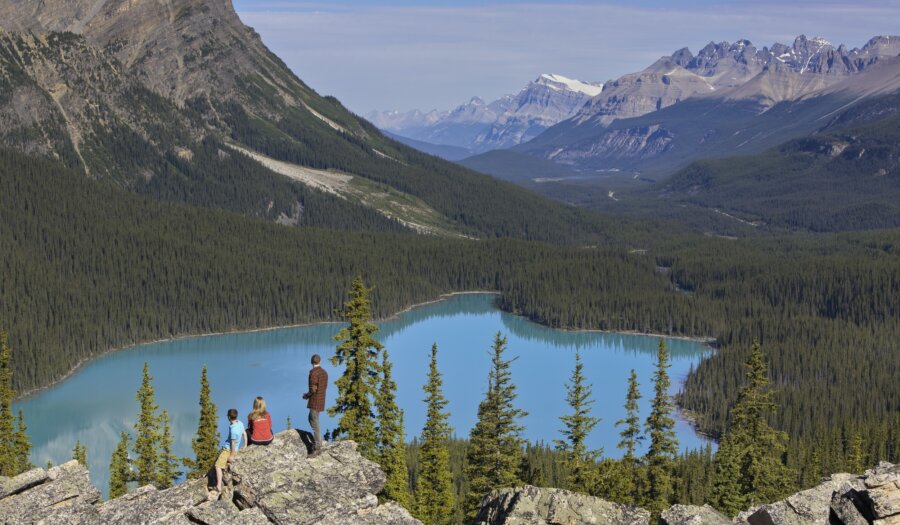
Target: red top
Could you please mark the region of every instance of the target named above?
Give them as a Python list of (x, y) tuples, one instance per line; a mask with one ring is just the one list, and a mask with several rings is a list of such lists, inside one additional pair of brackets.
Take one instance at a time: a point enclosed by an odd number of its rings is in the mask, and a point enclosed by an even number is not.
[(250, 432), (250, 439), (254, 441), (267, 441), (273, 439), (272, 428), (272, 423), (270, 414), (267, 412), (265, 416), (262, 418), (254, 420), (248, 420), (248, 429)]

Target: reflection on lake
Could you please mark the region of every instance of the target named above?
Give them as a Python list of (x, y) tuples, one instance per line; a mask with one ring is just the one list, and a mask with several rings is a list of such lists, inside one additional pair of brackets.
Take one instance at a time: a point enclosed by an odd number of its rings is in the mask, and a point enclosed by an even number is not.
[[(143, 363), (149, 361), (159, 407), (170, 410), (176, 455), (189, 456), (198, 418), (199, 377), (202, 366), (207, 365), (213, 397), (223, 420), (226, 409), (236, 407), (244, 419), (256, 395), (266, 397), (277, 432), (285, 428), (288, 415), (295, 427), (306, 428), (306, 408), (300, 394), (305, 391), (310, 357), (316, 352), (326, 358), (332, 356), (339, 324), (321, 324), (267, 331), (191, 338), (144, 345), (98, 358), (59, 385), (15, 403), (14, 409), (24, 409), (33, 444), (32, 461), (41, 467), (50, 460), (57, 464), (70, 459), (76, 439), (87, 445), (92, 481), (106, 493), (109, 459), (122, 430), (132, 430), (139, 409), (134, 395), (140, 383)], [(490, 348), (497, 330), (508, 336), (508, 358), (517, 357), (510, 369), (519, 392), (518, 405), (530, 414), (523, 420), (528, 440), (549, 442), (559, 437), (560, 416), (567, 413), (565, 385), (573, 367), (575, 350), (580, 348), (588, 379), (594, 385), (595, 414), (603, 419), (587, 443), (593, 448), (604, 448), (606, 455), (619, 458), (617, 429), (612, 424), (625, 415), (623, 407), (629, 370), (636, 369), (641, 386), (642, 418), (648, 414), (658, 338), (648, 336), (552, 330), (496, 309), (491, 294), (468, 294), (420, 307), (381, 323), (380, 338), (390, 352), (409, 439), (420, 432), (426, 415), (422, 392), (432, 342), (439, 344), (438, 359), (455, 434), (465, 436), (475, 422), (477, 407), (487, 384)], [(708, 349), (699, 343), (682, 340), (668, 340), (672, 361), (673, 391)], [(681, 420), (675, 430), (683, 448), (697, 448), (706, 442)], [(325, 362), (330, 375), (329, 405), (337, 394), (333, 383), (340, 373)], [(335, 422), (323, 414), (322, 429), (332, 428)]]

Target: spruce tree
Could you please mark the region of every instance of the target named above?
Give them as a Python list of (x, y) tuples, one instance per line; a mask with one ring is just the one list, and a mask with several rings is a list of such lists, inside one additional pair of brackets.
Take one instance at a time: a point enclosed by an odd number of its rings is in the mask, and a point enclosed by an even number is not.
[(77, 440), (73, 451), (72, 459), (78, 461), (78, 463), (86, 468), (88, 468), (86, 447), (80, 443), (80, 440)]
[(0, 331), (0, 475), (11, 477), (20, 473), (20, 461), (14, 438), (16, 429), (15, 424), (15, 418), (12, 413), (11, 406), (15, 393), (12, 387), (12, 372), (11, 363), (12, 351), (8, 344), (8, 334)]
[(350, 324), (342, 329), (335, 338), (340, 342), (331, 361), (334, 366), (345, 365), (343, 375), (335, 381), (338, 393), (335, 403), (328, 411), (330, 416), (340, 416), (335, 434), (346, 436), (357, 443), (359, 452), (367, 459), (376, 460), (376, 443), (375, 420), (372, 407), (380, 374), (378, 357), (383, 345), (374, 337), (379, 328), (373, 323), (369, 295), (371, 289), (365, 287), (361, 277), (356, 277), (352, 283), (348, 301), (344, 305), (341, 315)]
[(130, 461), (128, 456), (129, 440), (129, 435), (122, 431), (118, 445), (112, 455), (109, 469), (110, 473), (109, 486), (109, 495), (110, 499), (116, 498), (125, 494), (128, 492), (127, 484), (131, 477)]
[(179, 459), (172, 453), (173, 441), (170, 426), (170, 418), (167, 410), (163, 410), (160, 419), (160, 426), (163, 428), (161, 437), (158, 456), (159, 464), (157, 468), (158, 478), (156, 485), (159, 489), (170, 488), (182, 473), (178, 467)]
[(139, 486), (150, 484), (156, 485), (159, 480), (160, 451), (159, 447), (161, 439), (160, 428), (160, 419), (157, 413), (158, 408), (154, 398), (154, 390), (148, 364), (144, 363), (142, 384), (136, 395), (140, 408), (138, 419), (135, 425), (134, 458), (134, 481), (138, 482)]
[(419, 450), (419, 474), (416, 485), (416, 516), (426, 525), (444, 525), (450, 522), (454, 500), (454, 489), (451, 477), (449, 444), (451, 429), (448, 421), (449, 413), (445, 411), (448, 401), (443, 395), (442, 378), (437, 366), (437, 345), (433, 343), (427, 381), (424, 386), (425, 400), (427, 407), (426, 419)]
[(188, 468), (187, 477), (193, 477), (205, 476), (213, 466), (219, 452), (219, 445), (220, 435), (218, 429), (218, 421), (217, 408), (211, 397), (206, 365), (201, 371), (199, 400), (200, 412), (196, 436), (191, 442), (194, 453), (194, 458), (183, 458), (183, 464)]
[(575, 367), (567, 387), (567, 401), (573, 413), (559, 417), (564, 424), (563, 435), (564, 439), (555, 441), (558, 450), (562, 451), (565, 457), (565, 467), (568, 473), (565, 485), (567, 489), (585, 493), (593, 490), (596, 479), (596, 462), (603, 450), (588, 450), (585, 442), (589, 434), (599, 422), (599, 418), (591, 416), (591, 406), (595, 402), (592, 398), (592, 386), (585, 382), (580, 352), (576, 351)]
[(403, 423), (404, 412), (396, 404), (396, 384), (392, 378), (392, 368), (387, 350), (382, 352), (381, 378), (375, 404), (378, 412), (378, 426), (376, 430), (376, 439), (378, 462), (385, 474), (386, 478), (383, 494), (386, 498), (395, 501), (406, 508), (410, 508), (409, 477), (406, 463), (405, 438)]
[(670, 365), (665, 340), (660, 338), (658, 350), (657, 369), (654, 375), (654, 396), (651, 406), (651, 412), (644, 425), (650, 442), (645, 458), (647, 468), (646, 491), (644, 495), (644, 506), (656, 516), (670, 505), (673, 492), (673, 473), (674, 461), (678, 451), (678, 444), (674, 431), (675, 422), (672, 416), (674, 405), (668, 392), (671, 383), (667, 371)]
[(866, 461), (862, 435), (857, 430), (854, 434), (850, 442), (850, 448), (847, 461), (847, 464), (849, 472), (859, 475), (863, 474), (866, 468)]
[(478, 408), (478, 419), (470, 434), (470, 445), (468, 450), (466, 471), (469, 481), (469, 489), (466, 499), (465, 508), (468, 519), (473, 518), (479, 508), (481, 500), (493, 488), (514, 486), (520, 483), (519, 475), (523, 454), (523, 440), (520, 433), (525, 429), (518, 423), (519, 418), (524, 417), (527, 413), (513, 406), (516, 394), (509, 369), (511, 362), (503, 359), (503, 353), (506, 348), (506, 340), (498, 331), (492, 350), (492, 363), (488, 379), (488, 388), (485, 396)]
[(787, 444), (787, 434), (771, 429), (766, 418), (777, 407), (772, 400), (765, 360), (758, 343), (754, 343), (746, 367), (746, 384), (739, 393), (737, 402), (731, 411), (729, 424), (715, 458), (716, 468), (716, 480), (713, 491), (713, 500), (716, 506), (725, 513), (733, 515), (740, 510), (758, 504), (777, 500), (790, 492), (795, 475), (784, 463), (784, 456)]
[(624, 407), (626, 411), (626, 417), (617, 421), (614, 425), (624, 427), (620, 432), (620, 440), (616, 447), (625, 451), (620, 463), (621, 468), (617, 473), (616, 486), (615, 490), (618, 497), (617, 501), (628, 504), (636, 504), (639, 484), (639, 465), (635, 452), (638, 445), (644, 438), (641, 432), (638, 401), (641, 397), (636, 372), (632, 368), (628, 382), (628, 390)]
[(33, 468), (33, 464), (30, 461), (30, 452), (32, 447), (29, 436), (27, 434), (27, 427), (25, 423), (23, 411), (19, 409), (17, 420), (17, 429), (13, 437), (13, 448), (15, 452), (15, 459), (18, 472), (21, 473)]

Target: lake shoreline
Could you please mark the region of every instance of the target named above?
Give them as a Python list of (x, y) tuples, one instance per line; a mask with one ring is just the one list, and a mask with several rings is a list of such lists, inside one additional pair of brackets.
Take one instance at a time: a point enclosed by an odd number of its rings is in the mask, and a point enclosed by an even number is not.
[[(322, 320), (301, 323), (246, 329), (229, 330), (196, 334), (188, 334), (151, 340), (109, 349), (93, 356), (83, 358), (61, 377), (44, 386), (33, 388), (23, 392), (16, 396), (14, 401), (21, 401), (59, 385), (69, 379), (86, 365), (95, 360), (116, 353), (148, 345), (202, 337), (255, 333), (285, 329), (306, 327), (311, 325), (342, 324), (342, 321), (327, 321)], [(715, 349), (716, 338), (707, 338), (683, 336), (672, 336), (655, 333), (634, 331), (612, 330), (554, 328), (514, 312), (507, 312), (539, 325), (558, 330), (570, 332), (597, 333), (610, 333), (684, 340), (700, 343)], [(438, 303), (457, 296), (472, 295), (486, 295), (501, 296), (500, 292), (488, 290), (470, 290), (442, 294), (433, 299), (413, 304), (384, 318), (375, 319), (379, 322), (394, 320), (406, 313), (418, 308)]]

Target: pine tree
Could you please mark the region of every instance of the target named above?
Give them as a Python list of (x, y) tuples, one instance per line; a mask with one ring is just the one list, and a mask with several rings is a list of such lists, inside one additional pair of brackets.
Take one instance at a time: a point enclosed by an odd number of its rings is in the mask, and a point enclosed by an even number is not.
[(19, 409), (17, 420), (17, 429), (13, 437), (13, 446), (15, 453), (15, 459), (18, 472), (22, 473), (34, 467), (29, 458), (32, 446), (27, 431), (27, 427), (25, 423), (23, 411)]
[(644, 438), (641, 432), (638, 401), (641, 397), (636, 372), (632, 368), (628, 382), (628, 390), (624, 407), (626, 411), (626, 417), (615, 422), (615, 426), (625, 426), (620, 433), (620, 440), (616, 447), (626, 452), (620, 462), (620, 468), (615, 490), (620, 502), (628, 504), (636, 504), (639, 478), (639, 465), (635, 452), (638, 445)]
[(337, 346), (335, 355), (331, 359), (332, 364), (345, 366), (342, 376), (335, 381), (338, 393), (335, 403), (328, 411), (330, 416), (340, 416), (335, 434), (340, 435), (346, 433), (347, 437), (357, 443), (358, 449), (363, 456), (371, 460), (376, 460), (376, 442), (375, 422), (372, 407), (380, 374), (378, 356), (383, 346), (374, 336), (379, 328), (373, 323), (369, 297), (370, 289), (365, 287), (360, 276), (353, 280), (348, 300), (340, 314), (350, 324), (341, 329), (335, 339), (342, 342)]
[(443, 525), (450, 522), (454, 500), (454, 489), (451, 477), (449, 444), (451, 429), (448, 421), (449, 413), (445, 411), (448, 401), (443, 395), (442, 378), (437, 366), (437, 345), (433, 343), (427, 382), (424, 387), (427, 408), (426, 421), (423, 431), (419, 453), (419, 475), (416, 485), (416, 516), (426, 525)]
[(862, 436), (859, 432), (855, 432), (850, 442), (850, 450), (848, 455), (847, 464), (849, 472), (859, 475), (863, 474), (866, 468), (866, 461), (863, 440)]
[(396, 384), (392, 378), (392, 368), (387, 350), (382, 352), (381, 378), (375, 404), (378, 414), (378, 426), (376, 430), (376, 439), (378, 462), (385, 474), (386, 478), (383, 494), (386, 498), (395, 501), (406, 508), (410, 508), (409, 477), (406, 461), (405, 440), (403, 421), (403, 412), (396, 404)]
[(468, 518), (473, 518), (479, 507), (482, 498), (493, 488), (514, 486), (520, 483), (519, 476), (523, 453), (523, 440), (520, 434), (524, 429), (517, 421), (528, 414), (524, 411), (514, 408), (513, 403), (516, 397), (515, 386), (512, 382), (509, 369), (511, 362), (503, 359), (503, 353), (506, 348), (506, 340), (498, 331), (493, 345), (492, 362), (488, 380), (488, 389), (484, 398), (478, 408), (478, 419), (470, 434), (470, 446), (468, 451), (466, 471), (469, 481), (469, 489), (466, 499), (465, 507)]
[(192, 448), (194, 452), (194, 459), (186, 458), (182, 460), (184, 465), (189, 469), (186, 475), (190, 477), (205, 476), (213, 466), (219, 452), (220, 435), (218, 429), (218, 421), (217, 408), (211, 397), (206, 365), (201, 371), (199, 400), (200, 412), (196, 436), (192, 441)]
[(77, 440), (73, 451), (72, 459), (78, 461), (80, 465), (85, 466), (83, 467), (88, 468), (86, 447), (80, 443), (80, 440)]
[(110, 499), (116, 498), (125, 494), (128, 492), (127, 484), (131, 477), (130, 461), (128, 456), (129, 440), (129, 435), (122, 431), (118, 445), (112, 455), (110, 466), (109, 495)]
[(675, 422), (672, 416), (674, 409), (673, 401), (668, 393), (671, 384), (667, 371), (670, 365), (665, 340), (659, 339), (657, 370), (654, 375), (655, 391), (651, 406), (651, 412), (646, 421), (645, 428), (650, 440), (649, 447), (645, 457), (647, 468), (647, 483), (644, 506), (656, 516), (670, 505), (673, 492), (673, 464), (678, 451), (678, 444), (674, 431)]
[(135, 469), (133, 481), (137, 481), (140, 486), (150, 484), (157, 485), (159, 478), (160, 453), (159, 448), (161, 439), (160, 430), (160, 419), (157, 413), (158, 407), (155, 402), (154, 395), (154, 390), (148, 364), (144, 363), (142, 384), (136, 395), (140, 408), (138, 420), (135, 425), (135, 432), (134, 451), (135, 455), (134, 464)]
[(713, 492), (713, 502), (723, 512), (733, 515), (741, 509), (776, 500), (790, 492), (795, 474), (784, 463), (784, 456), (787, 445), (787, 434), (772, 429), (767, 422), (767, 415), (777, 408), (772, 399), (765, 360), (758, 343), (754, 343), (747, 363), (746, 384), (739, 393), (737, 402), (731, 411), (729, 424), (715, 458), (716, 468), (716, 480)]
[(12, 370), (11, 365), (12, 351), (8, 344), (8, 334), (0, 331), (0, 475), (10, 477), (19, 474), (19, 459), (15, 443), (15, 419), (12, 413), (11, 406), (15, 393), (12, 387)]
[(163, 430), (161, 437), (158, 456), (159, 464), (157, 468), (158, 478), (156, 485), (159, 489), (170, 488), (182, 473), (178, 467), (179, 459), (172, 453), (173, 441), (170, 426), (170, 418), (167, 410), (163, 410), (160, 419), (160, 425)]
[(565, 439), (555, 441), (558, 450), (562, 451), (565, 456), (565, 467), (568, 472), (568, 476), (565, 484), (567, 489), (586, 493), (592, 490), (596, 481), (596, 461), (602, 454), (602, 450), (588, 450), (585, 442), (589, 434), (599, 422), (599, 418), (591, 416), (591, 407), (594, 403), (592, 396), (592, 386), (585, 383), (580, 352), (576, 351), (575, 366), (570, 381), (567, 385), (567, 402), (572, 409), (572, 413), (560, 417), (565, 427), (561, 432)]

